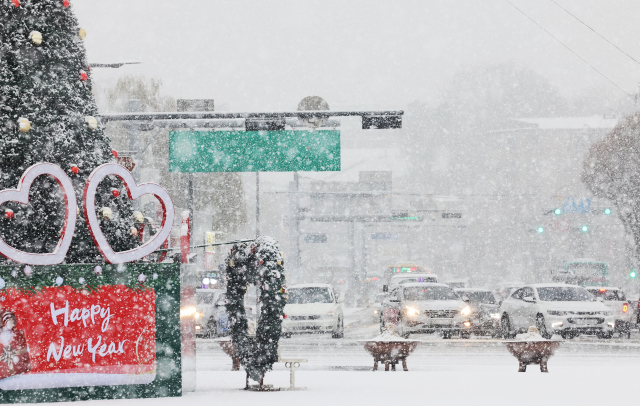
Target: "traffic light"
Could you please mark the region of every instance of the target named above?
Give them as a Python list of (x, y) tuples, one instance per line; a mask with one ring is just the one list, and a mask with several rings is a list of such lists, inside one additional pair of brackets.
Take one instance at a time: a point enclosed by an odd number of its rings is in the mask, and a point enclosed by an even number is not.
[(584, 225), (581, 227), (581, 231), (585, 233), (587, 233), (589, 231), (589, 227), (588, 225)]
[(606, 215), (610, 215), (612, 211), (611, 210), (610, 208), (605, 208), (604, 210), (604, 214)]
[(556, 208), (554, 211), (555, 216), (556, 215), (558, 215), (562, 214), (562, 210), (560, 208)]
[(537, 232), (540, 233), (544, 233), (545, 230), (544, 227), (541, 226), (537, 228)]
[(631, 279), (635, 279), (637, 276), (637, 271), (633, 269), (631, 271), (630, 269), (629, 276)]

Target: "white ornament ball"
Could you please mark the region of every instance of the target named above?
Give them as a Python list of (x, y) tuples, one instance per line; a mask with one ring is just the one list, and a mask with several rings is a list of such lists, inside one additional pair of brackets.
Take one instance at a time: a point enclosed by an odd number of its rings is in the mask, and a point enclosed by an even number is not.
[(154, 280), (158, 279), (158, 274), (156, 273), (155, 272), (152, 276)]
[(85, 121), (89, 129), (93, 131), (94, 130), (98, 128), (98, 122), (96, 118), (92, 116), (86, 116), (85, 119)]
[(0, 278), (0, 289), (4, 289), (6, 285), (6, 284), (4, 280), (5, 279)]
[(31, 266), (27, 265), (24, 269), (24, 273), (26, 276), (30, 276), (33, 272), (33, 270)]
[(61, 276), (59, 276), (55, 279), (55, 283), (59, 286), (61, 286), (63, 284), (64, 280)]
[(147, 278), (146, 279), (146, 275), (142, 274), (141, 273), (138, 277), (138, 282), (143, 283), (145, 282)]
[(32, 31), (29, 36), (30, 40), (36, 45), (39, 45), (43, 42), (43, 38), (41, 33), (37, 31)]
[(18, 274), (16, 270), (13, 270), (11, 273), (12, 277), (15, 277), (13, 278), (17, 277)]
[(99, 265), (94, 268), (94, 272), (97, 276), (101, 276), (102, 274), (102, 270), (103, 272), (101, 265), (100, 267)]

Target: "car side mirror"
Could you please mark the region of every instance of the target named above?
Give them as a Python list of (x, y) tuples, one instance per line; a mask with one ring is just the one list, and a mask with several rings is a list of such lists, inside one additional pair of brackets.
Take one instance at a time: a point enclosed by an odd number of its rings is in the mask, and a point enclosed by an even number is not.
[(386, 293), (388, 292), (388, 285), (383, 285), (382, 290), (385, 294)]
[(523, 301), (530, 303), (535, 303), (535, 299), (534, 298), (530, 296), (525, 296), (527, 297), (523, 297)]
[(470, 303), (470, 299), (467, 295), (463, 295), (462, 298), (463, 301), (468, 303), (469, 301)]

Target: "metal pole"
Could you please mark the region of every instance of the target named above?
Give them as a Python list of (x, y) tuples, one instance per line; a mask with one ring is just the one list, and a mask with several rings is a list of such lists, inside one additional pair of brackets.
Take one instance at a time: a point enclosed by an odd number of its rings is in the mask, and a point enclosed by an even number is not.
[(297, 273), (300, 266), (301, 259), (300, 258), (300, 245), (299, 241), (300, 233), (300, 224), (299, 193), (299, 176), (298, 172), (294, 172), (294, 186), (293, 197), (294, 201), (293, 208), (293, 244), (294, 242), (293, 251), (293, 264), (294, 268)]
[(260, 235), (260, 211), (259, 207), (260, 207), (259, 197), (260, 193), (259, 188), (260, 184), (259, 177), (259, 172), (256, 172), (256, 237), (257, 239)]
[(195, 215), (194, 191), (193, 182), (193, 174), (189, 172), (188, 177), (188, 209), (190, 213), (190, 221), (189, 236), (190, 240), (193, 240), (193, 234)]

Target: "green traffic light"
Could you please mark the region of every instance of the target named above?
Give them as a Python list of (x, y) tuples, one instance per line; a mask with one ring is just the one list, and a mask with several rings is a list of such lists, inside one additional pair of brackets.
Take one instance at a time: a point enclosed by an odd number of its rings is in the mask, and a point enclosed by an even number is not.
[(557, 208), (554, 210), (554, 214), (556, 215), (560, 215), (562, 212), (563, 211), (559, 208)]
[(637, 274), (635, 270), (631, 270), (629, 274), (630, 278), (636, 278)]
[(586, 233), (587, 232), (589, 231), (589, 227), (587, 225), (583, 225), (581, 228), (581, 231)]
[(544, 227), (538, 227), (537, 232), (539, 233), (543, 233), (544, 231)]
[(605, 208), (604, 210), (604, 214), (606, 215), (610, 215), (611, 213), (611, 209), (609, 208)]

